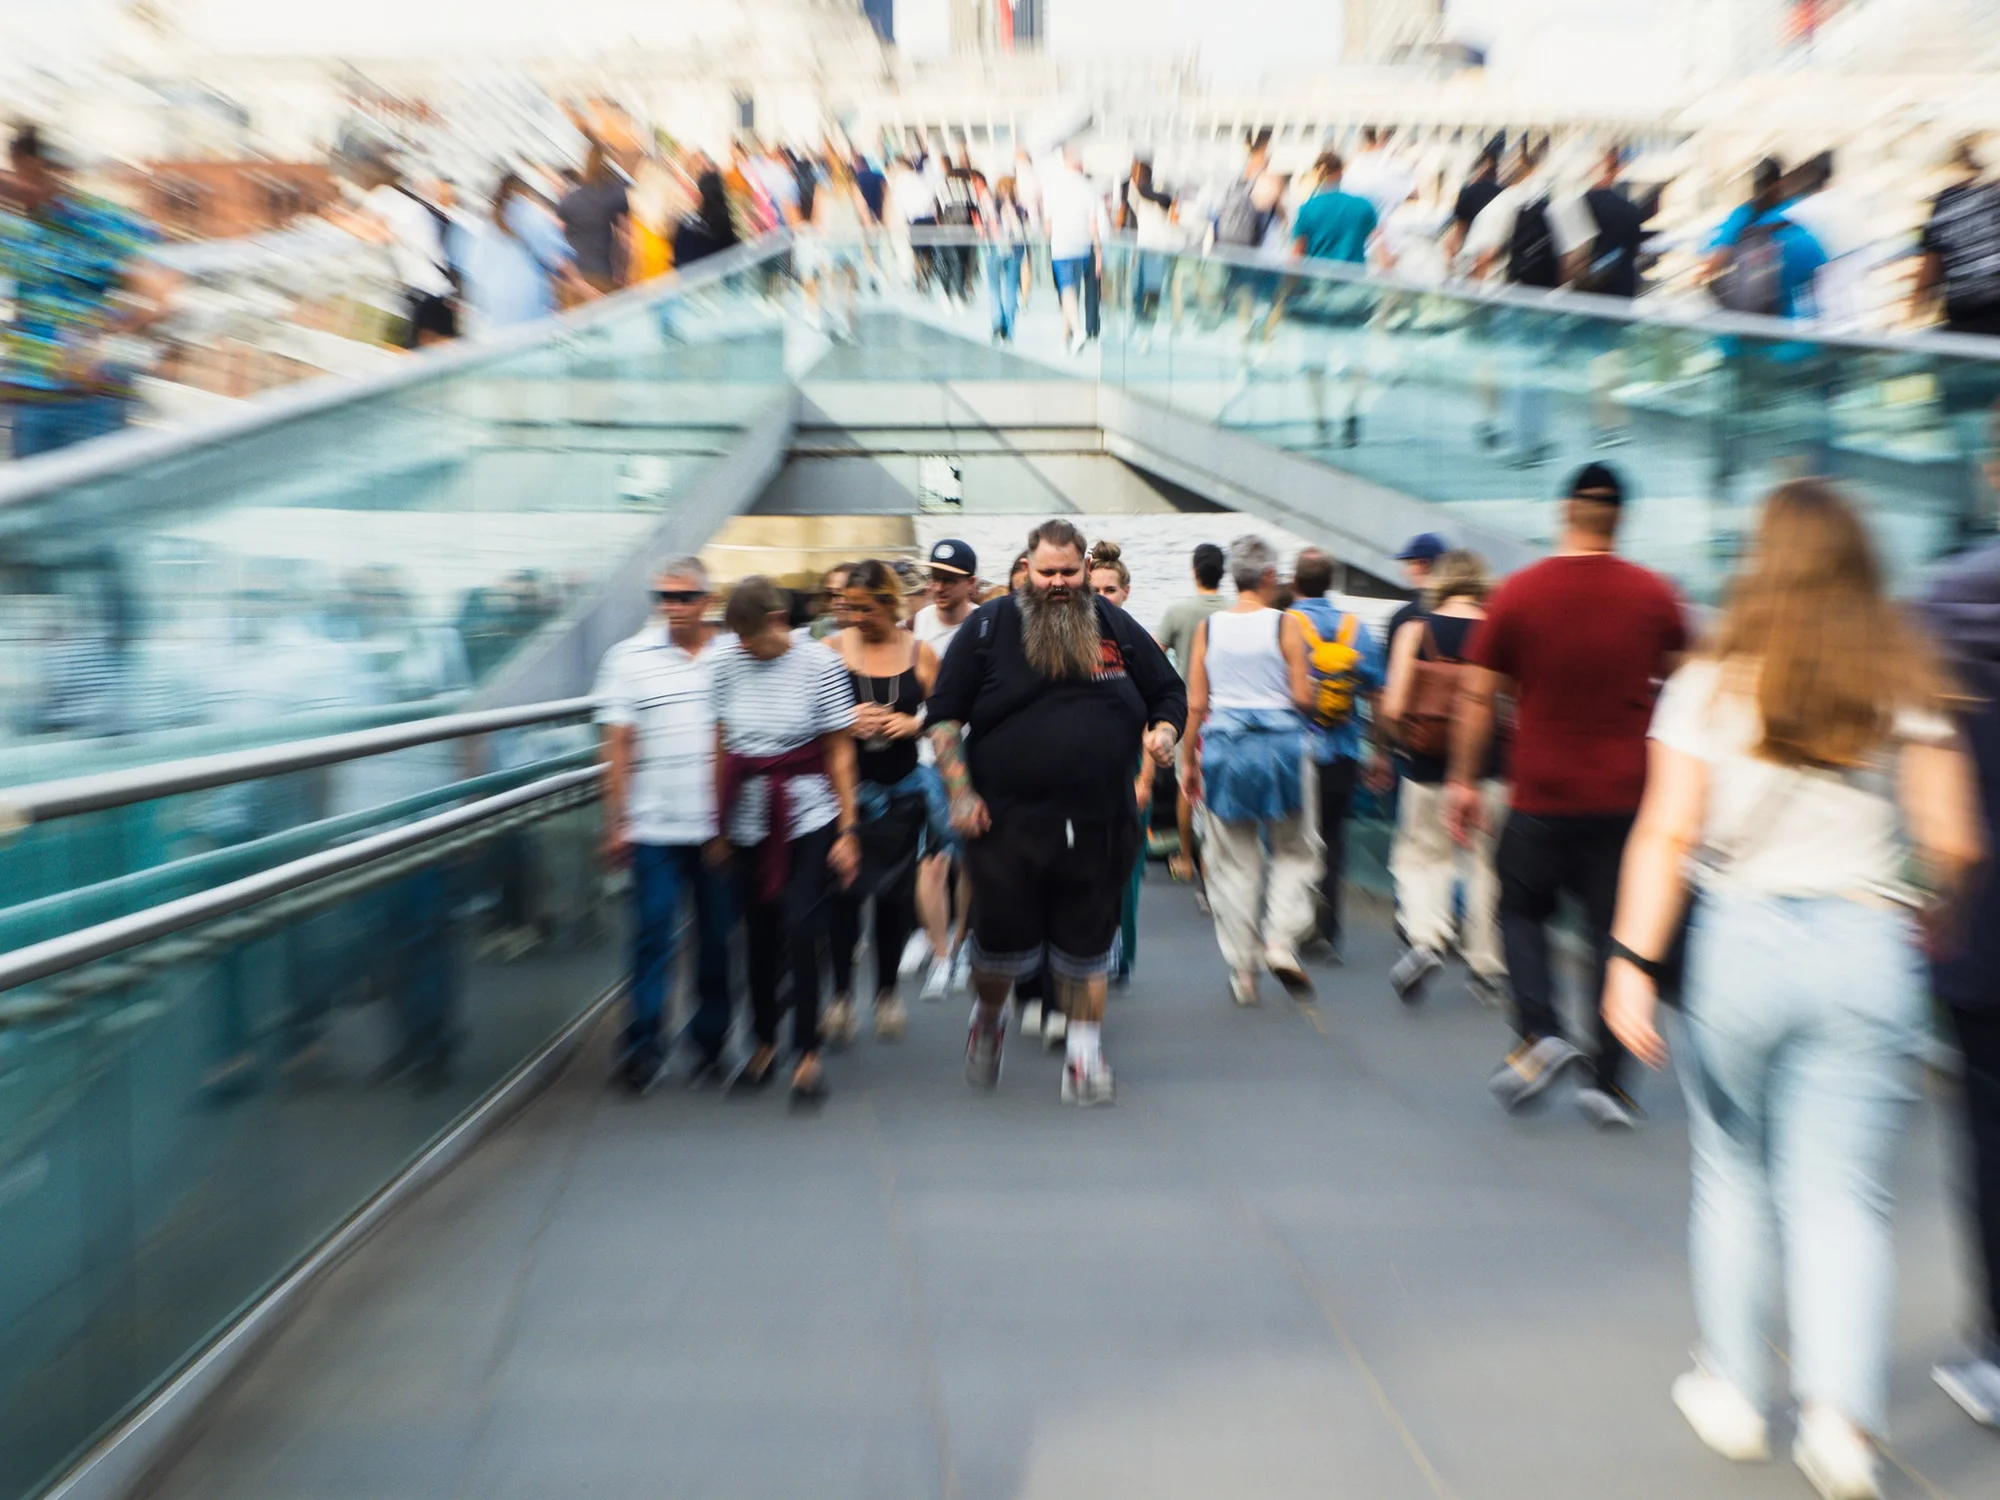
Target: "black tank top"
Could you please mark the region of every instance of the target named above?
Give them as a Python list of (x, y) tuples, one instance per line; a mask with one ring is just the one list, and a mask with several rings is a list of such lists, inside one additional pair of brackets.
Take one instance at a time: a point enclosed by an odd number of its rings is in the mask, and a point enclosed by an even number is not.
[[(909, 776), (917, 767), (919, 756), (917, 739), (869, 740), (857, 736), (857, 769), (860, 780), (882, 786), (894, 785)], [(849, 670), (851, 688), (857, 705), (872, 702), (898, 714), (915, 715), (925, 696), (913, 665), (889, 678), (868, 676)]]

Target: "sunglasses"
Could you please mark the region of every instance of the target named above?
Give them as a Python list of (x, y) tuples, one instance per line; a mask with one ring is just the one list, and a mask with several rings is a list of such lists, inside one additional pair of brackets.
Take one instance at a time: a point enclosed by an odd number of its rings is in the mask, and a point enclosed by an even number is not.
[(697, 590), (654, 590), (654, 597), (659, 603), (687, 605), (700, 602), (707, 597), (705, 591)]
[(934, 569), (929, 571), (929, 579), (933, 585), (946, 586), (957, 583), (970, 581), (966, 574), (950, 571)]

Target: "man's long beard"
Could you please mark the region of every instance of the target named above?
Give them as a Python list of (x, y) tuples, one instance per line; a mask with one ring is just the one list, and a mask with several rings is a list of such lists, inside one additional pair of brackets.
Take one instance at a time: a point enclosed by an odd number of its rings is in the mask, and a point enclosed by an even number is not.
[(1024, 582), (1017, 594), (1022, 620), (1024, 654), (1031, 668), (1050, 679), (1086, 679), (1094, 675), (1101, 665), (1098, 622), (1092, 594), (1079, 588), (1060, 599), (1030, 582)]

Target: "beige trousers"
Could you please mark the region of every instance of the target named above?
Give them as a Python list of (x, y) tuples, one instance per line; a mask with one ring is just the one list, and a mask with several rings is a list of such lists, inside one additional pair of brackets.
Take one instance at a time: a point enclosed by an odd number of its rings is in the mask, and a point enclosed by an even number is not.
[(1263, 968), (1268, 955), (1294, 960), (1298, 947), (1310, 934), (1315, 923), (1323, 857), (1317, 806), (1317, 777), (1309, 758), (1302, 769), (1304, 804), (1295, 814), (1279, 821), (1230, 823), (1208, 816), (1203, 847), (1207, 889), (1221, 950), (1234, 972), (1255, 973)]
[(1445, 786), (1404, 780), (1399, 790), (1399, 816), (1390, 862), (1400, 920), (1412, 945), (1443, 953), (1454, 945), (1454, 888), (1462, 870), (1465, 884), (1464, 924), (1456, 945), (1472, 972), (1495, 979), (1504, 978), (1506, 970), (1497, 917), (1499, 889), (1494, 856), (1506, 812), (1506, 788), (1498, 779), (1482, 783), (1481, 794), (1489, 830), (1475, 832), (1469, 850), (1458, 847), (1449, 835), (1444, 822)]

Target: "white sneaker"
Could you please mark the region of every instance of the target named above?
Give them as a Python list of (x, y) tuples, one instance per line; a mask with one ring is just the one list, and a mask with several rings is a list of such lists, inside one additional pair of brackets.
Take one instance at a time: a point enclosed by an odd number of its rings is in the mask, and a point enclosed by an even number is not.
[(1232, 973), (1230, 981), (1230, 990), (1233, 1003), (1239, 1007), (1253, 1007), (1259, 1004), (1256, 975), (1248, 973)]
[(1064, 1068), (1061, 1093), (1062, 1103), (1088, 1107), (1113, 1102), (1114, 1086), (1112, 1074), (1101, 1055), (1089, 1063), (1073, 1058), (1067, 1060)]
[(1675, 1380), (1672, 1387), (1672, 1399), (1700, 1440), (1712, 1450), (1736, 1463), (1767, 1462), (1770, 1457), (1767, 1422), (1745, 1395), (1731, 1383), (1698, 1366)]
[(1087, 333), (1080, 331), (1073, 338), (1068, 346), (1068, 351), (1071, 356), (1080, 356), (1086, 348), (1088, 342)]
[(1802, 1412), (1793, 1449), (1794, 1462), (1824, 1500), (1880, 1500), (1881, 1491), (1877, 1478), (1874, 1450), (1865, 1436), (1850, 1421), (1826, 1407), (1816, 1406)]
[(1940, 1367), (1933, 1369), (1933, 1379), (1973, 1420), (1987, 1427), (2000, 1428), (2000, 1361), (1981, 1359)]
[(956, 993), (965, 993), (970, 987), (970, 960), (969, 949), (962, 947), (951, 961), (949, 983), (951, 990)]
[(1019, 1015), (1020, 1034), (1024, 1037), (1033, 1037), (1038, 1036), (1042, 1028), (1044, 1008), (1041, 1001), (1035, 1000), (1026, 1001), (1020, 1008)]
[(1045, 1007), (1042, 1022), (1042, 1040), (1046, 1050), (1054, 1050), (1065, 1045), (1068, 1029), (1066, 1013), (1054, 1007)]
[(940, 1002), (946, 998), (950, 976), (950, 961), (934, 959), (921, 989), (920, 998), (926, 1002)]
[(906, 979), (914, 978), (923, 967), (931, 953), (927, 935), (920, 931), (910, 937), (900, 958), (898, 969), (899, 977)]

